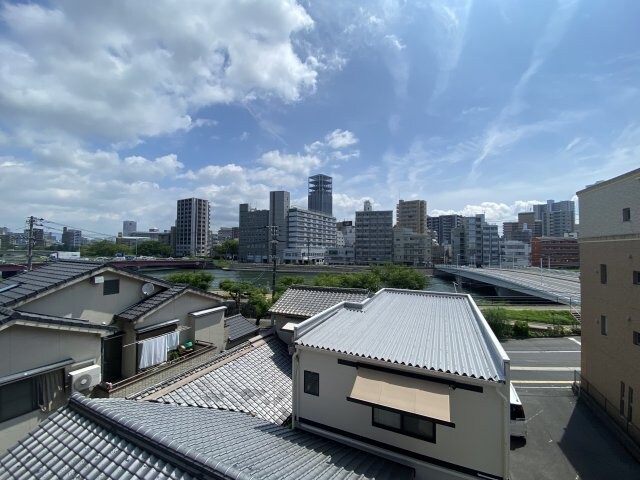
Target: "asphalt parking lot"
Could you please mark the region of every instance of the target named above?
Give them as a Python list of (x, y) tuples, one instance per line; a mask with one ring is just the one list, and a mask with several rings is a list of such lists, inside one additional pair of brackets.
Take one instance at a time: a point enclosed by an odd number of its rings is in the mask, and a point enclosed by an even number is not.
[(573, 372), (580, 364), (580, 351), (579, 338), (511, 340), (502, 344), (511, 359), (512, 378), (524, 407), (527, 418), (528, 435), (526, 442), (511, 439), (511, 480), (572, 479), (597, 480), (604, 479), (640, 479), (640, 464), (627, 452), (619, 441), (599, 419), (593, 415), (588, 407), (574, 396), (571, 387)]

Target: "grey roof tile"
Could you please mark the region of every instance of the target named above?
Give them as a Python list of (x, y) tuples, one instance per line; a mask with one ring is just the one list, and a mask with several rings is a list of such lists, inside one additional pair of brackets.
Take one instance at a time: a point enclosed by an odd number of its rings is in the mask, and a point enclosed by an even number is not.
[(503, 358), (507, 358), (504, 351), (468, 295), (406, 290), (384, 289), (359, 307), (348, 305), (338, 309), (325, 322), (314, 324), (312, 319), (298, 331), (295, 343), (301, 345), (425, 369), (492, 381), (505, 381)]
[(167, 303), (187, 289), (186, 285), (174, 285), (167, 289), (159, 292), (129, 307), (117, 315), (117, 317), (126, 320), (135, 321), (147, 313), (164, 304)]
[(229, 341), (236, 341), (245, 337), (253, 336), (259, 331), (259, 327), (252, 322), (248, 320), (241, 314), (239, 314), (225, 318), (225, 327), (228, 327), (229, 333)]
[(61, 317), (36, 313), (24, 312), (0, 306), (0, 325), (6, 324), (13, 321), (20, 320), (50, 325), (69, 327), (100, 331), (117, 331), (117, 327), (92, 323), (83, 319), (70, 318), (66, 317)]
[[(239, 356), (204, 374), (196, 377), (187, 383), (180, 382), (180, 386), (154, 399), (154, 401), (188, 406), (244, 412), (265, 420), (281, 425), (290, 417), (292, 410), (292, 401), (291, 358), (288, 353), (287, 346), (275, 336), (270, 336), (254, 345), (248, 344), (235, 351)], [(144, 398), (157, 391), (169, 388), (171, 384), (188, 378), (185, 374), (145, 392), (137, 398)], [(229, 355), (210, 363), (204, 370), (201, 366), (197, 371), (202, 371), (212, 367), (221, 362), (228, 360)]]
[[(116, 399), (89, 399), (74, 395), (66, 408), (55, 413), (34, 432), (0, 459), (0, 478), (59, 478), (64, 457), (69, 477), (87, 478), (97, 472), (108, 478), (166, 478), (189, 479), (192, 475), (211, 477), (226, 474), (228, 478), (280, 479), (285, 478), (316, 479), (321, 478), (350, 479), (396, 479), (413, 478), (414, 470), (376, 456), (303, 431), (287, 429), (241, 413), (204, 409), (185, 408), (172, 405)], [(92, 443), (97, 437), (101, 443)]]
[(308, 318), (327, 309), (343, 301), (352, 302), (360, 302), (365, 300), (368, 296), (368, 291), (364, 289), (344, 288), (322, 287), (295, 285), (288, 288), (276, 303), (270, 308), (269, 312), (275, 314), (279, 314), (304, 318)]

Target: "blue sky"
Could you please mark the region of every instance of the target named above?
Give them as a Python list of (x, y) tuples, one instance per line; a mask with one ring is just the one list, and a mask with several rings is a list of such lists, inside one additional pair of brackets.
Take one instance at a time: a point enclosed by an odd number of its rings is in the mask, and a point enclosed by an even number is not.
[(195, 195), (212, 201), (214, 228), (237, 224), (239, 202), (266, 209), (269, 190), (290, 190), (294, 204), (306, 207), (307, 176), (322, 172), (334, 176), (334, 215), (349, 220), (368, 198), (376, 209), (394, 209), (398, 199), (426, 199), (430, 214), (484, 212), (491, 223), (510, 220), (536, 202), (570, 199), (585, 185), (635, 169), (640, 163), (640, 3), (636, 1), (529, 1), (295, 2), (287, 0), (158, 2), (89, 2), (69, 0), (43, 3), (3, 2), (0, 15), (0, 224), (19, 230), (28, 215), (109, 234), (120, 231), (122, 219), (137, 219), (139, 227), (168, 229), (175, 219), (175, 200)]

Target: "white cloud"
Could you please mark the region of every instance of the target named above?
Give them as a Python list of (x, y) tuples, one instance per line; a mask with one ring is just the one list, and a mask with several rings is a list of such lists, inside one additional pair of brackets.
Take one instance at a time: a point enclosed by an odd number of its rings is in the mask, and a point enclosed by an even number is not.
[(517, 220), (517, 213), (523, 212), (532, 211), (532, 206), (536, 204), (541, 204), (546, 202), (534, 200), (518, 200), (510, 204), (491, 202), (482, 202), (479, 204), (468, 204), (458, 210), (447, 210), (433, 209), (428, 215), (433, 216), (457, 214), (465, 216), (473, 216), (476, 214), (485, 214), (486, 221), (490, 223), (502, 223), (508, 221), (513, 221)]
[(358, 139), (352, 132), (348, 130), (344, 130), (336, 129), (325, 136), (325, 141), (331, 148), (336, 149), (341, 149), (358, 143)]
[(4, 92), (0, 99), (0, 119), (19, 128), (62, 132), (75, 137), (92, 136), (118, 142), (210, 125), (210, 120), (191, 118), (199, 108), (212, 104), (249, 101), (261, 97), (276, 98), (292, 103), (316, 88), (317, 74), (312, 63), (298, 57), (292, 45), (292, 35), (313, 27), (313, 21), (302, 7), (291, 0), (242, 2), (228, 0), (216, 3), (215, 9), (206, 1), (191, 2), (187, 5), (166, 1), (156, 1), (151, 9), (144, 3), (123, 1), (89, 5), (82, 2), (63, 3), (51, 8), (35, 4), (4, 3), (0, 11), (0, 17), (6, 26), (0, 39), (0, 56), (3, 60), (0, 77)]

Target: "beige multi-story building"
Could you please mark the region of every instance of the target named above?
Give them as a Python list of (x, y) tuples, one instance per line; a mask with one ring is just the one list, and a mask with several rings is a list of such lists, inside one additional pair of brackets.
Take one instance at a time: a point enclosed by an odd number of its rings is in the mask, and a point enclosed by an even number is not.
[(427, 202), (424, 200), (413, 200), (409, 201), (399, 200), (396, 209), (396, 223), (398, 226), (410, 229), (414, 232), (419, 233), (427, 233)]
[(640, 168), (614, 178), (589, 186), (577, 193), (580, 207), (580, 254), (582, 313), (582, 390), (586, 392), (602, 406), (606, 406), (608, 413), (633, 436), (635, 441), (640, 444), (640, 413), (634, 411), (634, 393), (640, 393), (640, 298)]
[(182, 199), (177, 201), (176, 231), (175, 254), (178, 256), (205, 256), (209, 254), (210, 248), (209, 235), (211, 216), (210, 204), (208, 200), (195, 198)]

